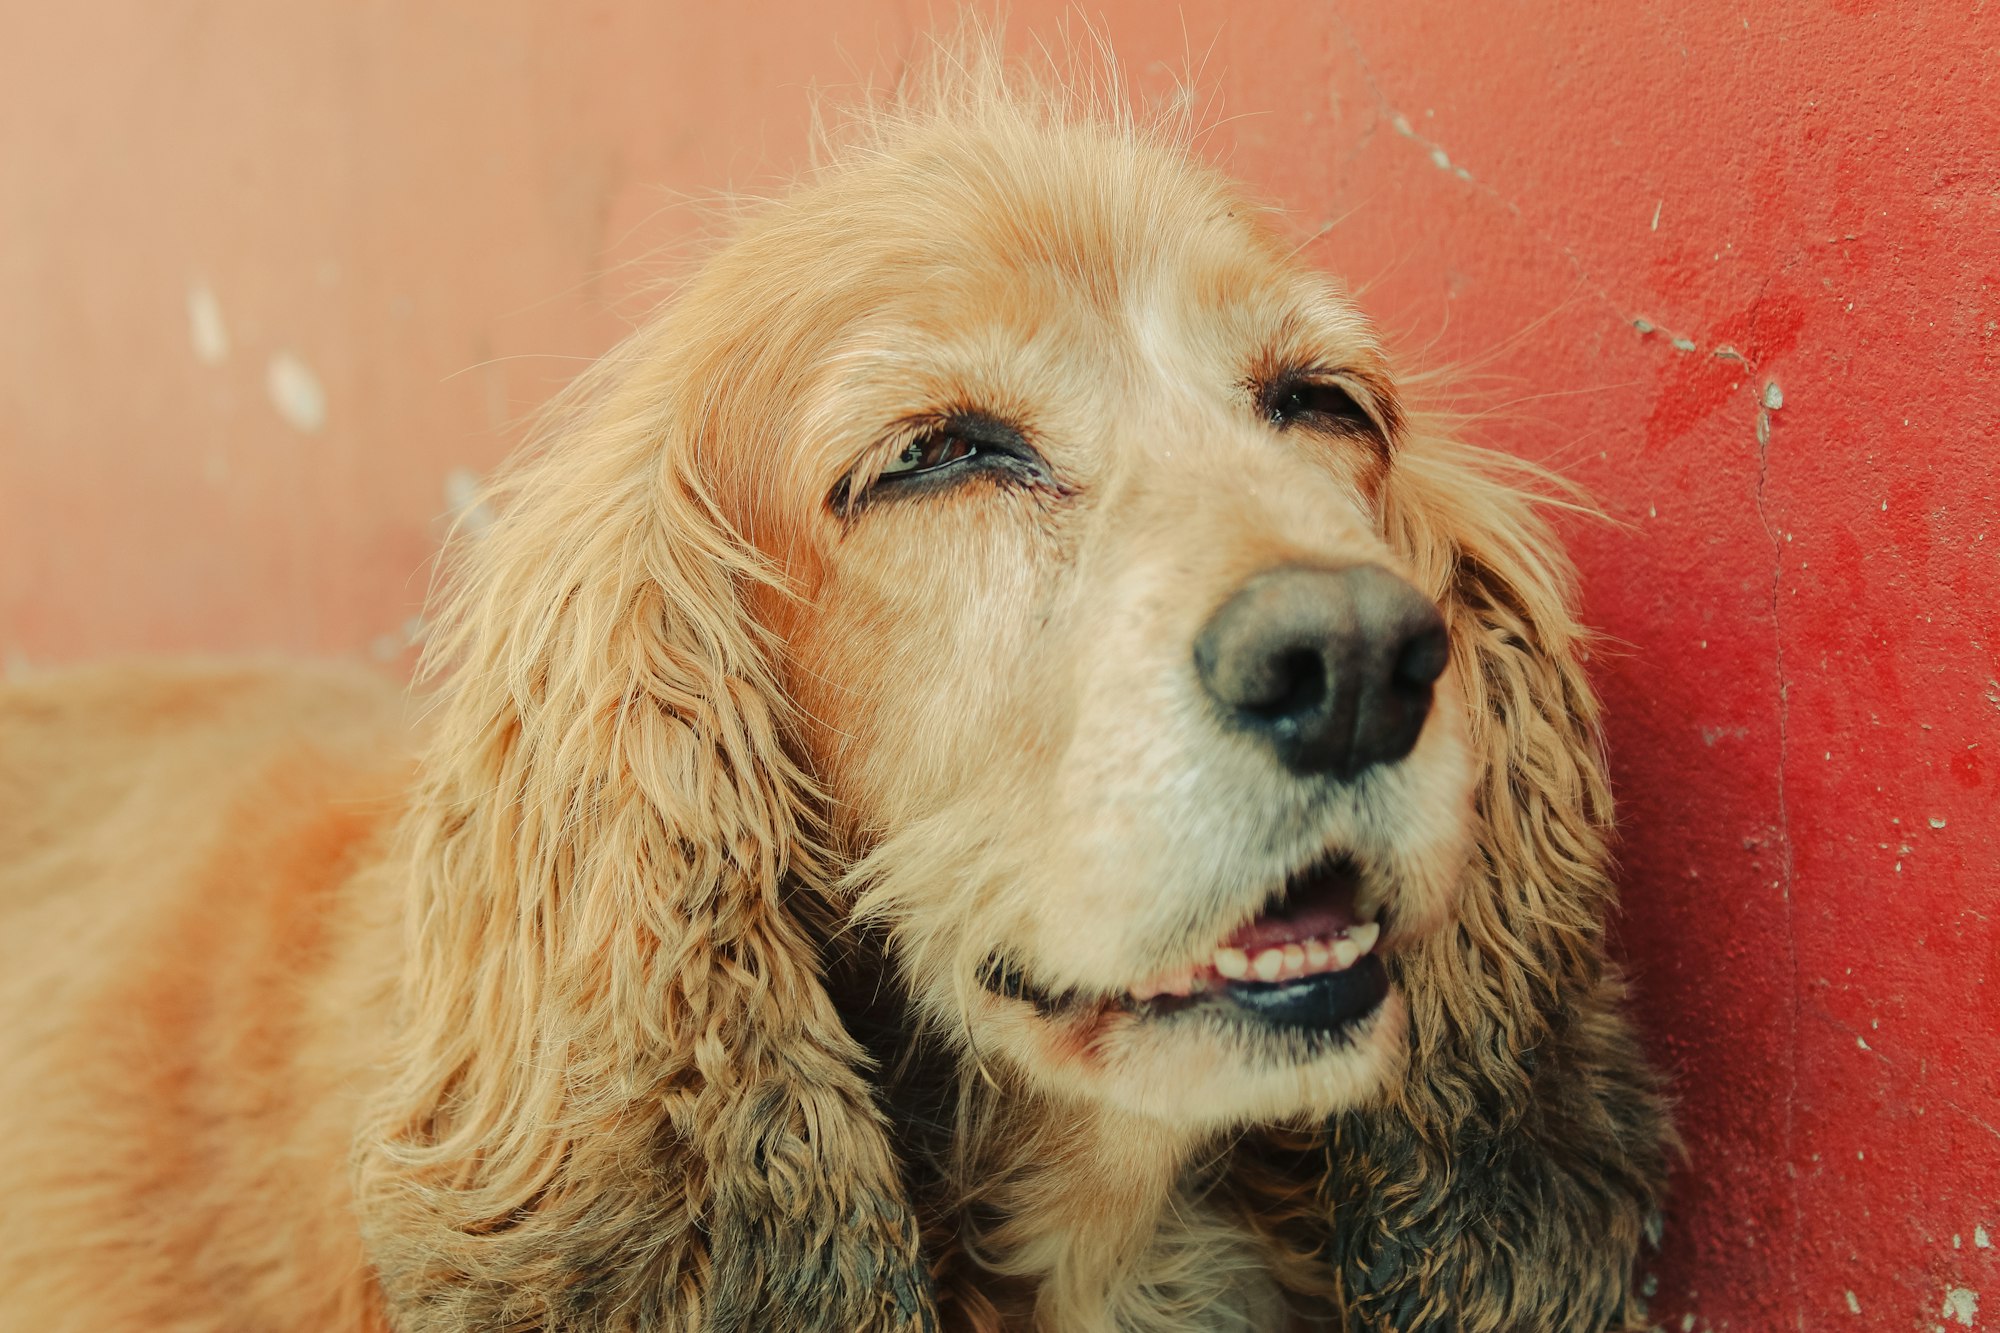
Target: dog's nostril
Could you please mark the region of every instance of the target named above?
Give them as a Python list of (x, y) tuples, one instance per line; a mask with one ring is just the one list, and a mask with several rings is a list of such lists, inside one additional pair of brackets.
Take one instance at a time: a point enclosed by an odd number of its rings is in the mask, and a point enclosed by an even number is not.
[(1194, 658), (1202, 683), (1230, 726), (1267, 742), (1278, 759), (1294, 772), (1348, 779), (1373, 766), (1399, 760), (1413, 748), (1429, 710), (1433, 687), (1448, 665), (1450, 642), (1434, 604), (1406, 582), (1376, 565), (1342, 569), (1282, 568), (1252, 578), (1215, 613), (1196, 640)]
[(1404, 646), (1396, 661), (1395, 676), (1398, 684), (1424, 688), (1432, 686), (1443, 673), (1449, 661), (1449, 639), (1440, 625), (1416, 634)]
[(1311, 711), (1324, 703), (1327, 693), (1327, 674), (1325, 660), (1315, 648), (1298, 648), (1276, 654), (1267, 660), (1268, 671), (1261, 687), (1246, 690), (1246, 695), (1237, 706), (1245, 711), (1265, 718), (1276, 719)]

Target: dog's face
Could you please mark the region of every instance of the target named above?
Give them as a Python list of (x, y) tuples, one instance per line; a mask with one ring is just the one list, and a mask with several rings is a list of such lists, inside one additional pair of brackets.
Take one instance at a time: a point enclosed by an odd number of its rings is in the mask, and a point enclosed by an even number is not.
[(837, 839), (857, 861), (858, 909), (890, 925), (897, 962), (922, 1008), (982, 1060), (1004, 1059), (1034, 1084), (1195, 1128), (1329, 1111), (1376, 1091), (1400, 1068), (1404, 1010), (1380, 959), (1443, 921), (1470, 847), (1472, 763), (1442, 619), (1382, 537), (1378, 510), (1395, 477), (1402, 420), (1397, 391), (1366, 322), (1327, 282), (1299, 268), (1225, 184), (1177, 155), (1095, 131), (1015, 127), (984, 136), (961, 129), (845, 171), (795, 198), (710, 269), (711, 292), (740, 293), (704, 445), (730, 518), (785, 569), (799, 596), (762, 595), (755, 610), (781, 643), (804, 753), (831, 795)]

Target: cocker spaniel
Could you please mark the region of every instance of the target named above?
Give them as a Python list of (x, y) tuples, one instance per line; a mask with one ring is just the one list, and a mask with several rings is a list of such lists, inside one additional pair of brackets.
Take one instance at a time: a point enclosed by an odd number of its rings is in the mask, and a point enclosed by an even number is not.
[(0, 1180), (0, 1325), (12, 1330), (562, 1330), (1365, 1330), (1596, 1333), (1635, 1322), (1634, 1260), (1654, 1224), (1671, 1133), (1604, 951), (1610, 808), (1567, 564), (1529, 496), (1526, 470), (1459, 443), (1416, 407), (1358, 308), (1172, 130), (1149, 128), (974, 52), (857, 123), (807, 183), (751, 215), (664, 311), (581, 380), (540, 445), (496, 486), (497, 521), (460, 543), (432, 643), (436, 698), (407, 718), (400, 690), (333, 670), (119, 669), (17, 684), (0, 696)]

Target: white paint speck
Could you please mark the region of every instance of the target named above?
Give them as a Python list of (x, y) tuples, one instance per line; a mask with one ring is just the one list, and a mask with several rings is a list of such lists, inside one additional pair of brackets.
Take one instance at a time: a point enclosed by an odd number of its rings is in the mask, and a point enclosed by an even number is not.
[(1929, 825), (1932, 829), (1941, 830), (1947, 826), (1947, 820), (1943, 817), (1930, 817), (1928, 821)]
[(1960, 1287), (1948, 1289), (1940, 1315), (1955, 1319), (1961, 1326), (1970, 1327), (1977, 1313), (1978, 1305), (1978, 1294), (1970, 1289)]
[(1439, 169), (1449, 171), (1452, 167), (1449, 157), (1441, 148), (1433, 147), (1430, 151), (1430, 159)]
[(453, 521), (472, 536), (481, 536), (492, 523), (492, 512), (482, 499), (480, 476), (469, 468), (463, 466), (452, 469), (446, 476), (444, 486), (444, 498)]
[(287, 351), (280, 351), (272, 356), (267, 369), (266, 386), (270, 399), (282, 418), (297, 430), (309, 434), (317, 433), (324, 427), (326, 419), (326, 400), (324, 391), (316, 376), (297, 356)]
[(204, 281), (196, 280), (186, 294), (191, 343), (198, 360), (209, 366), (219, 365), (227, 359), (230, 347), (226, 328), (219, 302), (212, 290)]
[(1872, 1050), (1864, 1038), (1857, 1036), (1856, 1041), (1858, 1048), (1863, 1051), (1867, 1051)]
[(1846, 1303), (1851, 1314), (1859, 1315), (1860, 1311), (1860, 1307), (1855, 1294), (1850, 1290), (1845, 1292), (1845, 1297)]
[(1989, 1234), (1983, 1225), (1976, 1225), (1974, 1232), (1974, 1244), (1976, 1248), (1987, 1249), (1993, 1247)]
[(1763, 388), (1762, 397), (1762, 403), (1765, 408), (1774, 411), (1782, 408), (1784, 401), (1782, 389), (1775, 381), (1768, 381)]
[(1682, 1333), (1691, 1333), (1695, 1325), (1696, 1321), (1695, 1316), (1691, 1313), (1684, 1315), (1680, 1325)]
[(1661, 218), (1664, 202), (1663, 198), (1656, 203), (1656, 208), (1651, 221), (1651, 230), (1657, 232)]
[(1671, 341), (1671, 345), (1680, 351), (1689, 352), (1696, 350), (1697, 345), (1694, 341), (1683, 336), (1676, 336)]

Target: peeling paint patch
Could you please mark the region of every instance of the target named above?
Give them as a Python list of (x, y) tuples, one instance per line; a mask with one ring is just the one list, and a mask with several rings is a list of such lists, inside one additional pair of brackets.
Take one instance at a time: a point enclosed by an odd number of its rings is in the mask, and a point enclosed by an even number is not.
[(310, 368), (290, 351), (280, 351), (272, 356), (267, 369), (266, 388), (273, 405), (284, 420), (302, 433), (315, 434), (325, 427), (327, 406), (324, 390)]
[(1774, 381), (1767, 381), (1763, 388), (1762, 395), (1762, 404), (1765, 409), (1773, 411), (1781, 409), (1784, 404), (1784, 396), (1781, 387)]
[(191, 343), (197, 359), (204, 365), (217, 366), (227, 359), (230, 347), (227, 331), (218, 299), (206, 282), (198, 279), (190, 285), (187, 295), (187, 311)]
[(1976, 1225), (1974, 1232), (1974, 1244), (1976, 1248), (1985, 1249), (1992, 1248), (1992, 1243), (1989, 1234), (1983, 1225)]
[(1970, 1327), (1977, 1314), (1978, 1296), (1976, 1292), (1963, 1287), (1948, 1289), (1940, 1315), (1954, 1319), (1962, 1326)]

